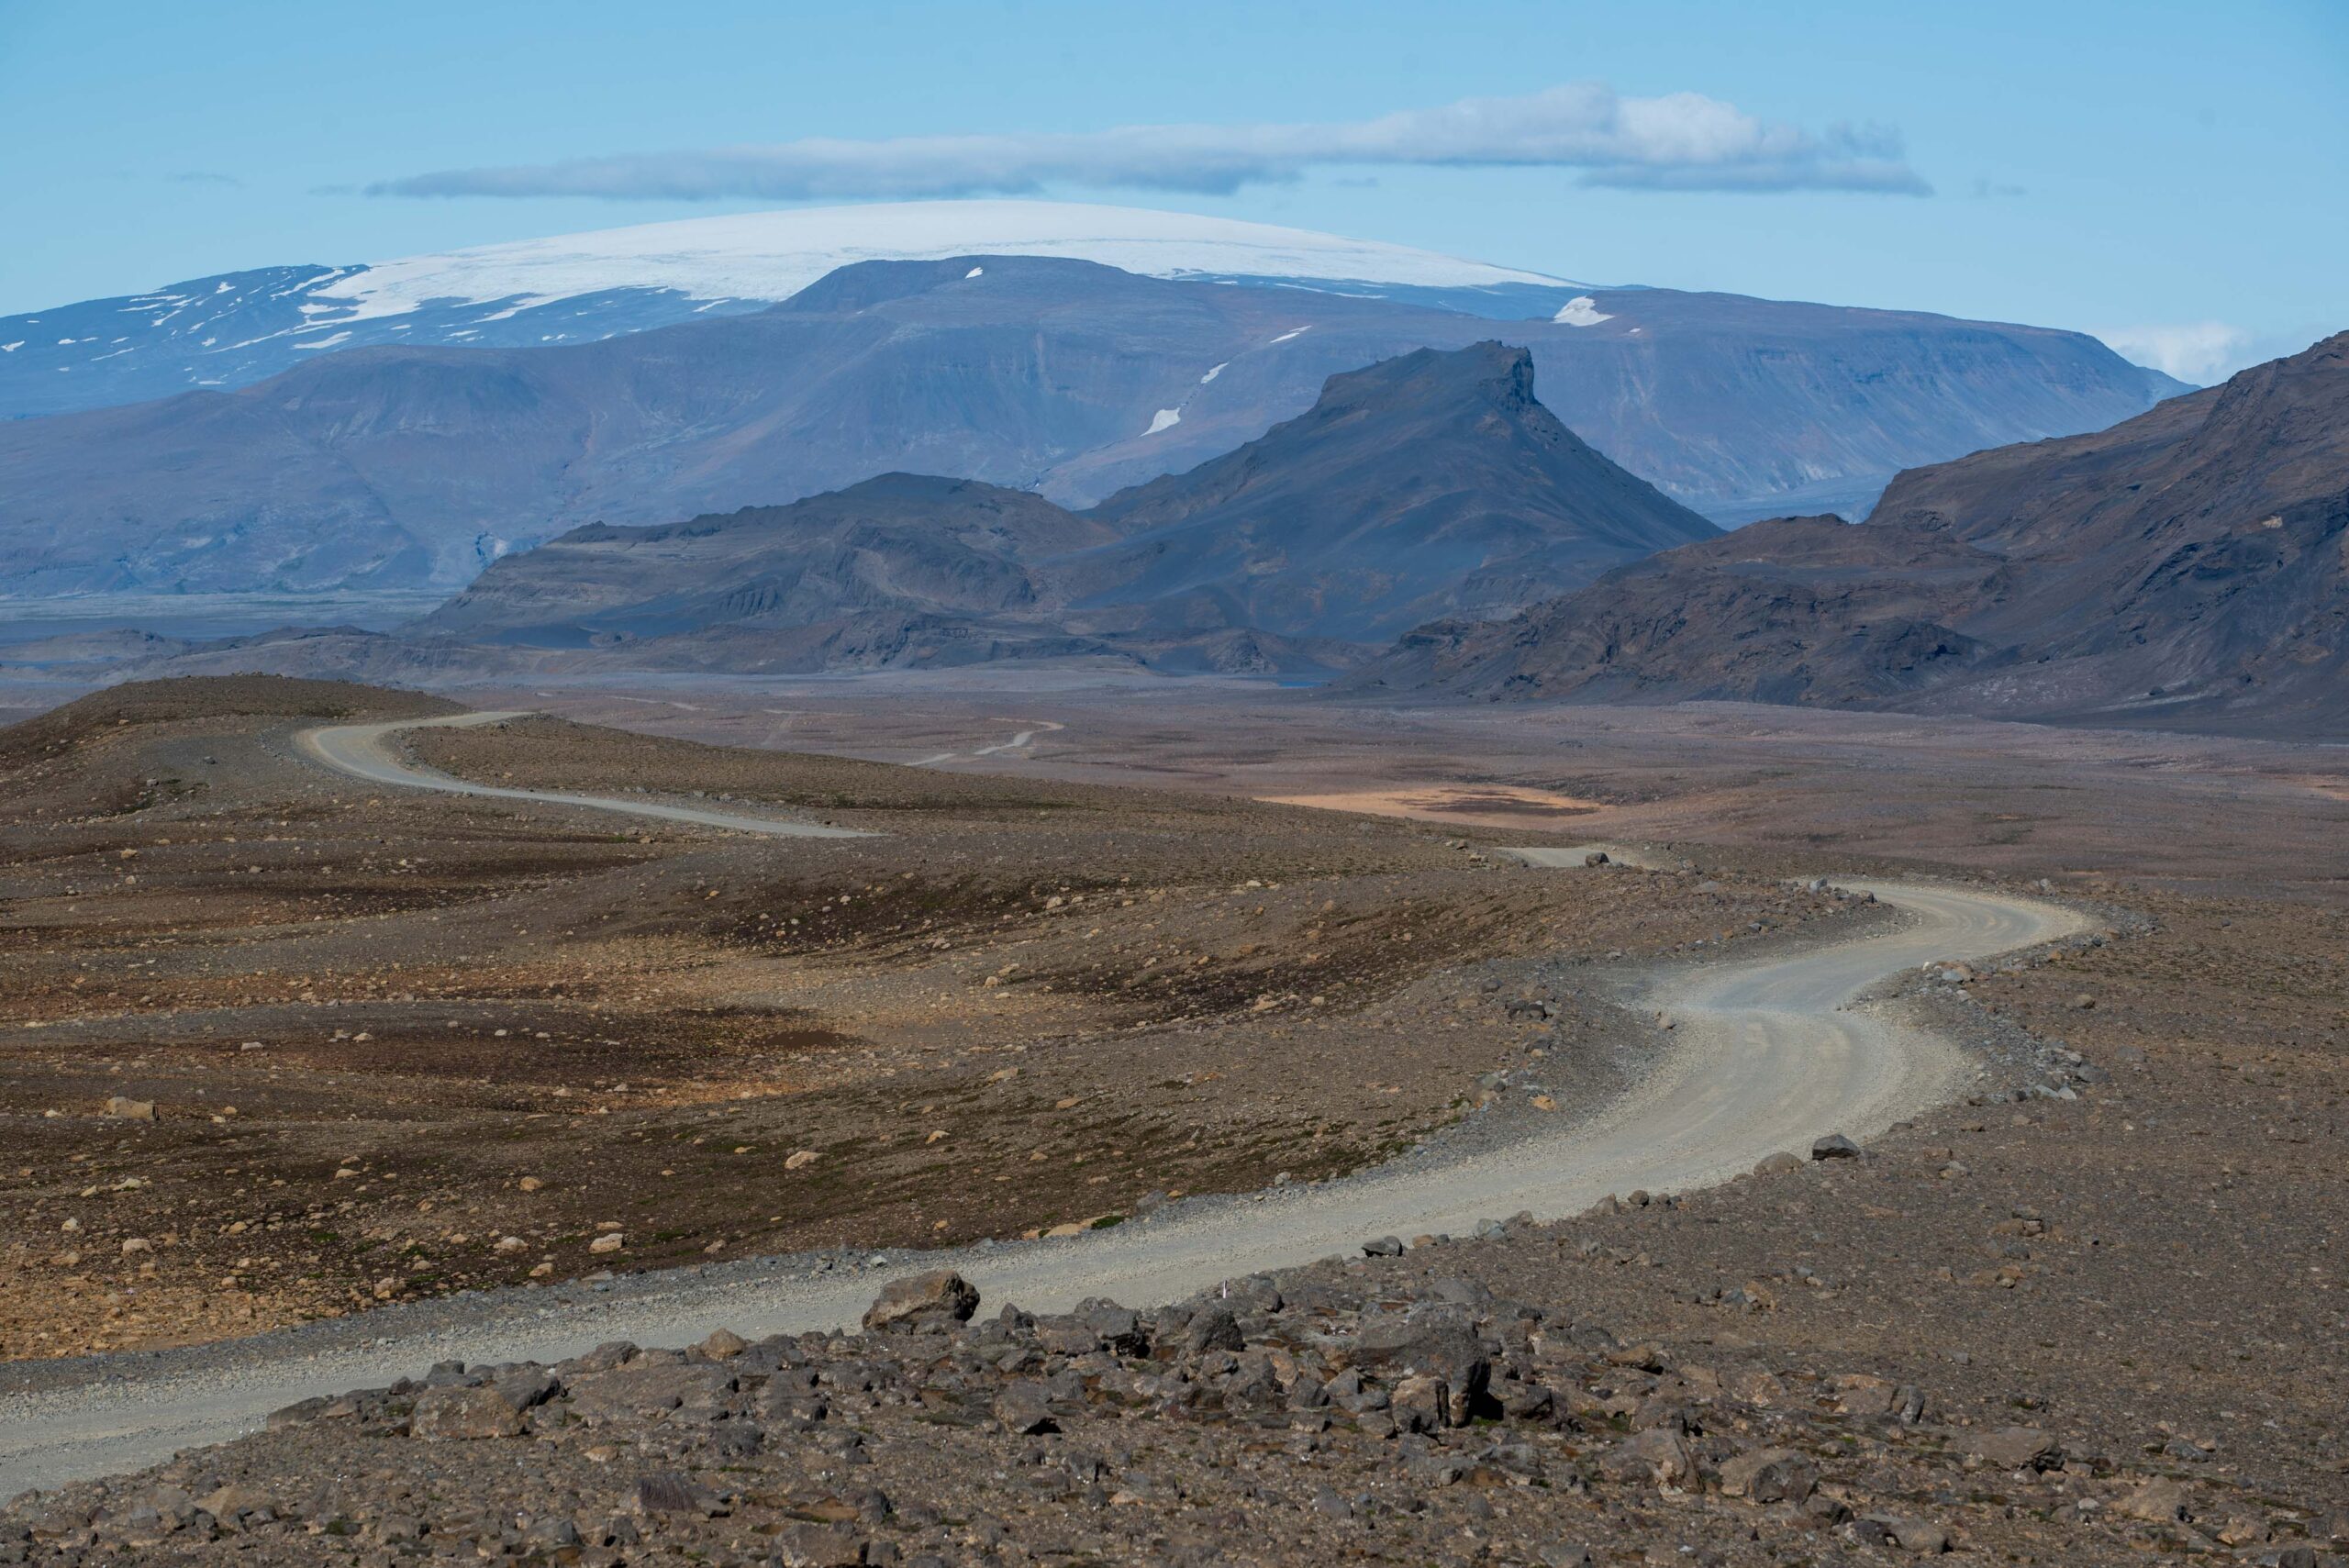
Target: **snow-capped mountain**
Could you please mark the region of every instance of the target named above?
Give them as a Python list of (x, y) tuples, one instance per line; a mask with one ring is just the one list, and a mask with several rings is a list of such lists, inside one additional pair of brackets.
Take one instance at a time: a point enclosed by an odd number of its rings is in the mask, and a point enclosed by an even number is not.
[(1035, 201), (944, 201), (790, 210), (700, 218), (464, 249), (368, 265), (275, 267), (193, 280), (139, 295), (93, 300), (0, 319), (0, 418), (111, 406), (200, 388), (239, 388), (337, 350), (390, 343), (508, 348), (587, 342), (699, 317), (765, 309), (848, 262), (878, 259), (930, 260), (966, 254), (1018, 254), (1092, 261), (1146, 276), (1306, 288), (1390, 298), (1501, 320), (1549, 316), (1570, 307), (1586, 285), (1412, 249), (1250, 222), (1145, 209)]
[[(502, 552), (584, 522), (645, 523), (784, 503), (896, 470), (977, 480), (1075, 506), (1226, 453), (1313, 406), (1327, 380), (1419, 349), (1454, 349), (1497, 337), (1531, 351), (1551, 412), (1608, 459), (1720, 522), (1821, 506), (1863, 509), (1895, 469), (2010, 441), (2111, 423), (2173, 390), (2084, 335), (1940, 317), (1645, 289), (1598, 290), (1508, 324), (1357, 289), (1254, 287), (1145, 276), (1083, 260), (976, 252), (933, 260), (852, 261), (774, 306), (572, 343), (461, 349), (417, 341), (358, 352), (319, 351), (250, 386), (0, 423), (0, 592), (34, 594), (374, 591), (462, 585)], [(376, 321), (414, 321), (424, 306)]]

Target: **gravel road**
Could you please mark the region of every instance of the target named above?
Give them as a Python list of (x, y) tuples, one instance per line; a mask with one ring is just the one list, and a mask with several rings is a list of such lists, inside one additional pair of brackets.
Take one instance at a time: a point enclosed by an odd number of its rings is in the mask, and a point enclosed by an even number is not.
[[(1900, 929), (1789, 955), (1720, 964), (1658, 981), (1646, 1000), (1675, 1021), (1670, 1048), (1648, 1080), (1597, 1115), (1500, 1147), (1409, 1156), (1345, 1181), (1180, 1205), (1152, 1218), (1059, 1240), (970, 1247), (918, 1260), (958, 1269), (991, 1300), (1052, 1311), (1096, 1295), (1140, 1307), (1179, 1297), (1221, 1279), (1351, 1251), (1370, 1237), (1468, 1230), (1482, 1218), (1570, 1216), (1610, 1192), (1681, 1190), (1720, 1181), (1831, 1131), (1863, 1138), (1957, 1093), (1976, 1071), (1959, 1049), (1846, 1005), (1882, 977), (1936, 959), (1977, 960), (2084, 929), (2085, 918), (2052, 904), (1920, 884), (1854, 883), (1910, 916)], [(852, 1325), (885, 1278), (917, 1265), (910, 1258), (857, 1264), (784, 1257), (416, 1303), (217, 1345), (0, 1367), (0, 1493), (150, 1464), (179, 1448), (223, 1440), (257, 1427), (269, 1410), (311, 1395), (385, 1383), (442, 1361), (556, 1360), (611, 1339), (683, 1345), (723, 1324), (747, 1335)], [(329, 767), (371, 781), (593, 806), (757, 832), (837, 831), (666, 806), (482, 787), (390, 762), (378, 748), (392, 724), (310, 731), (303, 744)], [(1526, 852), (1532, 862), (1580, 864), (1579, 850)], [(506, 715), (471, 715), (426, 723), (486, 722)]]
[(395, 732), (422, 728), (464, 728), (529, 717), (522, 712), (492, 711), (429, 718), (317, 728), (300, 732), (295, 742), (306, 756), (337, 773), (371, 783), (482, 797), (557, 804), (739, 831), (787, 837), (847, 838), (870, 836), (863, 831), (774, 817), (744, 815), (656, 802), (484, 785), (427, 769), (391, 755), (383, 743)]

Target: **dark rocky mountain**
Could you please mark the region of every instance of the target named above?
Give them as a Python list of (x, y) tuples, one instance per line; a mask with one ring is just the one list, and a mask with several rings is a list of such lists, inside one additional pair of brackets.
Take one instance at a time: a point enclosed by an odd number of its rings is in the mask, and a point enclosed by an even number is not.
[(1714, 534), (1712, 526), (1592, 451), (1535, 401), (1531, 361), (1524, 350), (1488, 341), (1448, 353), (1424, 350), (1330, 380), (1313, 409), (1234, 452), (1074, 514), (1035, 495), (970, 481), (895, 473), (793, 504), (645, 528), (593, 524), (494, 562), (473, 585), (414, 628), (420, 636), (515, 648), (590, 651), (602, 662), (753, 669), (963, 662), (995, 657), (1098, 653), (1181, 667), (1326, 667), (1432, 610), (1504, 612), (1666, 546)]
[(1488, 341), (1449, 353), (1426, 349), (1330, 380), (1314, 408), (1223, 458), (1113, 495), (1089, 514), (1123, 537), (1059, 566), (1076, 606), (1148, 605), (1158, 626), (1242, 625), (1280, 633), (1360, 640), (1384, 639), (1434, 614), (1498, 614), (1587, 582), (1608, 567), (1718, 533), (1714, 526), (1591, 450), (1535, 399), (1533, 360), (1524, 350)]
[(1731, 697), (2325, 734), (2349, 733), (2349, 333), (2095, 434), (2002, 448), (1899, 475), (1865, 525), (1816, 517), (1773, 521), (1642, 561), (1505, 621), (1423, 626), (1358, 679), (1360, 687), (1477, 696), (1653, 700)]
[(1033, 563), (1113, 537), (1107, 528), (1031, 494), (970, 481), (895, 473), (791, 504), (644, 528), (592, 524), (494, 563), (475, 584), (411, 628), (418, 637), (519, 648), (592, 651), (600, 664), (717, 665), (745, 670), (961, 663), (1022, 655), (1070, 655), (1102, 651), (1052, 620), (1060, 597)]
[[(644, 523), (787, 502), (892, 471), (952, 473), (1078, 506), (1224, 452), (1308, 408), (1326, 377), (1421, 347), (1454, 349), (1493, 335), (1490, 319), (1407, 299), (1149, 278), (1076, 260), (959, 256), (943, 261), (866, 262), (839, 270), (778, 307), (573, 344), (529, 348), (343, 347), (250, 387), (0, 425), (0, 592), (52, 594), (460, 587), (498, 555), (586, 522)], [(1871, 494), (1896, 467), (2023, 438), (2095, 427), (2145, 408), (2161, 380), (2076, 333), (1632, 288), (1598, 291), (1508, 333), (1530, 348), (1552, 408), (1598, 450), (1691, 506), (1751, 514), (1762, 496)]]

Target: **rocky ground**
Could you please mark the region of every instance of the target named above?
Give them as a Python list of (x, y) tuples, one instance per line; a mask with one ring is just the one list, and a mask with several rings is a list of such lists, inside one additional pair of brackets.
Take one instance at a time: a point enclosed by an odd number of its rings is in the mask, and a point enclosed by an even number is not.
[[(858, 843), (825, 880), (740, 846), (338, 794), (258, 771), (249, 812), (306, 824), (299, 844), (169, 866), (199, 825), (213, 843), (260, 835), (131, 785), (173, 747), (250, 745), (265, 759), (284, 717), (128, 714), (70, 771), (17, 734), (8, 836), (7, 1196), (17, 1353), (164, 1330), (72, 1303), (207, 1301), (249, 1244), (340, 1291), (304, 1310), (371, 1301), (380, 1251), (312, 1233), (365, 1223), (479, 1284), (662, 1258), (635, 1214), (774, 1198), (790, 1177), (854, 1163), (825, 1203), (897, 1246), (936, 1218), (1021, 1228), (1120, 1211), (1204, 1170), (1233, 1184), (1311, 1173), (1463, 1115), (1496, 1067), (1596, 1095), (1638, 1062), (1610, 975), (1864, 926), (1876, 916), (1787, 885), (1804, 856), (2088, 895), (2114, 937), (2064, 943), (2037, 962), (1939, 967), (1888, 986), (1884, 1003), (2009, 1068), (1997, 1092), (1725, 1186), (1234, 1281), (1186, 1303), (1032, 1318), (937, 1284), (865, 1335), (616, 1348), (550, 1367), (418, 1368), (415, 1381), (285, 1413), (271, 1431), (0, 1508), (0, 1562), (2316, 1563), (2349, 1557), (2349, 794), (2318, 759), (2084, 741), (2087, 759), (1871, 753), (1638, 764), (1655, 797), (1610, 808), (1680, 828), (1714, 810), (1723, 842), (1661, 853), (1675, 871), (1546, 878), (1487, 852), (1499, 835), (1172, 798), (1128, 810), (1046, 779), (968, 781), (1014, 794)], [(367, 834), (463, 847), (391, 912), (291, 901), (357, 896)], [(517, 782), (592, 784), (595, 740), (506, 750), (489, 734), (441, 763)], [(710, 1070), (709, 1055), (752, 1005), (840, 1040), (723, 1058), (794, 1084), (736, 1100), (751, 1069)], [(750, 798), (839, 786), (794, 760), (708, 753), (702, 789)], [(443, 987), (422, 1044), (376, 1067), (348, 1020), (390, 1016), (399, 988)], [(288, 1027), (261, 1035), (191, 1003), (231, 952)], [(905, 915), (874, 913), (891, 877), (974, 890)], [(1150, 979), (1183, 951), (1251, 978), (1219, 989)], [(1599, 796), (1621, 773), (1504, 773), (1502, 782)], [(714, 1218), (746, 1248), (827, 1235), (819, 1218), (768, 1229)], [(408, 956), (417, 926), (461, 921), (459, 959)], [(528, 1251), (422, 1240), (539, 1224)], [(753, 1182), (712, 1179), (786, 1149), (823, 1157)], [(1328, 951), (1353, 984), (1307, 990), (1294, 955)], [(1343, 946), (1330, 935), (1407, 901), (1422, 913)], [(1104, 884), (1097, 847), (1132, 837), (1130, 884)], [(621, 1209), (622, 1247), (591, 1254), (597, 1207)], [(155, 1123), (105, 1113), (107, 1096), (154, 1097)], [(1910, 812), (1934, 861), (1889, 852)]]
[[(593, 1563), (1301, 1562), (1822, 1564), (1950, 1554), (1954, 1562), (2076, 1563), (2221, 1560), (2310, 1565), (2349, 1540), (2332, 1402), (2299, 1370), (2259, 1440), (2157, 1418), (2163, 1385), (2103, 1397), (2076, 1369), (2110, 1356), (2084, 1343), (2018, 1382), (2031, 1351), (1999, 1348), (2015, 1332), (2059, 1336), (2077, 1325), (2080, 1290), (2115, 1276), (2076, 1204), (2032, 1206), (1951, 1186), (1954, 1162), (1902, 1139), (1897, 1151), (1822, 1158), (1710, 1195), (1617, 1203), (1567, 1225), (1491, 1224), (1478, 1240), (1368, 1245), (1366, 1258), (1231, 1282), (1152, 1312), (1093, 1302), (1064, 1317), (978, 1310), (976, 1293), (948, 1273), (907, 1276), (882, 1292), (862, 1334), (743, 1340), (722, 1330), (682, 1351), (612, 1344), (558, 1365), (441, 1366), (418, 1379), (289, 1407), (262, 1434), (121, 1479), (23, 1496), (0, 1512), (0, 1560), (393, 1563), (446, 1556)], [(1966, 1152), (2003, 1188), (2005, 1155), (2042, 1123), (2021, 1114)], [(1938, 1212), (1905, 1256), (1883, 1247), (1897, 1205)], [(1864, 1331), (1898, 1310), (1894, 1296), (1927, 1298), (1919, 1321), (1890, 1340)], [(1995, 1266), (1955, 1275), (1972, 1231)]]
[(1862, 927), (1882, 911), (1682, 857), (1669, 873), (1539, 873), (1487, 852), (1496, 834), (1083, 784), (1001, 780), (650, 739), (546, 719), (417, 737), (427, 761), (498, 782), (764, 803), (877, 830), (868, 840), (767, 840), (357, 785), (293, 758), (290, 733), (318, 717), (437, 710), (431, 699), (328, 684), (253, 680), (123, 687), (0, 734), (0, 1355), (50, 1356), (201, 1340), (461, 1289), (767, 1251), (952, 1242), (1105, 1221), (1172, 1195), (1331, 1174), (1377, 1160), (1471, 1109), (1488, 1073), (1515, 1071), (1562, 1112), (1616, 1085), (1654, 1037), (1606, 1003), (1611, 979), (1652, 959)]

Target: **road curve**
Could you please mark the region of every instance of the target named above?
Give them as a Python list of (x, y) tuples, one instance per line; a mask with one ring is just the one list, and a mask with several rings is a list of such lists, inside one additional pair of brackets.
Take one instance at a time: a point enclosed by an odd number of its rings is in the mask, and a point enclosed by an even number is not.
[[(1973, 1072), (1959, 1050), (1845, 1004), (1881, 977), (1937, 959), (1975, 960), (2074, 933), (2087, 922), (2055, 905), (1926, 884), (1857, 883), (1909, 917), (1898, 930), (1778, 956), (1702, 967), (1657, 982), (1647, 997), (1676, 1018), (1669, 1053), (1648, 1081), (1593, 1118), (1480, 1153), (1405, 1159), (1343, 1182), (1183, 1205), (1154, 1218), (1057, 1241), (952, 1250), (920, 1261), (958, 1269), (991, 1299), (1051, 1311), (1096, 1295), (1141, 1305), (1173, 1299), (1220, 1279), (1351, 1251), (1371, 1236), (1464, 1231), (1484, 1216), (1570, 1216), (1609, 1192), (1681, 1190), (1729, 1178), (1776, 1150), (1798, 1150), (1831, 1130), (1862, 1138), (1952, 1095)], [(384, 1383), (440, 1361), (557, 1360), (609, 1339), (685, 1344), (722, 1324), (750, 1335), (852, 1325), (884, 1278), (907, 1265), (820, 1271), (797, 1259), (770, 1259), (624, 1277), (602, 1290), (569, 1285), (401, 1307), (217, 1346), (0, 1368), (0, 1498), (20, 1488), (129, 1469), (256, 1428), (267, 1411), (308, 1396)]]
[(529, 717), (525, 712), (471, 712), (447, 717), (313, 728), (297, 733), (296, 745), (306, 757), (335, 772), (372, 784), (425, 789), (464, 795), (574, 806), (751, 833), (800, 838), (849, 838), (871, 836), (862, 831), (781, 817), (737, 814), (651, 801), (484, 785), (425, 768), (395, 757), (384, 745), (396, 732), (427, 728), (464, 728)]

